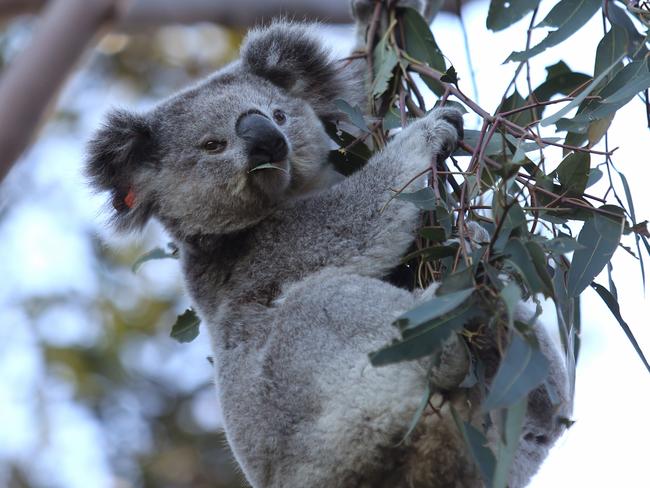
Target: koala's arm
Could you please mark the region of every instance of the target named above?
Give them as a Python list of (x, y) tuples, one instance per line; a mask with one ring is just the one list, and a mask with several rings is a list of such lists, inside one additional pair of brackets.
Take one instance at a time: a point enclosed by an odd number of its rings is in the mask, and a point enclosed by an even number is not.
[[(462, 115), (458, 110), (451, 108), (441, 108), (412, 123), (399, 133), (361, 169), (347, 178), (313, 203), (314, 211), (319, 215), (310, 217), (303, 223), (320, 236), (326, 237), (319, 229), (325, 224), (336, 235), (346, 236), (345, 240), (337, 241), (338, 252), (332, 255), (334, 265), (348, 267), (353, 272), (368, 276), (383, 277), (397, 265), (414, 240), (418, 228), (419, 209), (410, 203), (394, 198), (396, 192), (401, 190), (417, 175), (423, 173), (440, 159), (444, 159), (455, 148), (462, 130)], [(406, 192), (418, 190), (417, 183), (405, 188)]]

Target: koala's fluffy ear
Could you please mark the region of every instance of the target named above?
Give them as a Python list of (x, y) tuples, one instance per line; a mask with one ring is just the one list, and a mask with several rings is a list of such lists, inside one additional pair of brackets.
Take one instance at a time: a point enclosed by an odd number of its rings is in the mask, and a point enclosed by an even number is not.
[(308, 101), (319, 117), (327, 119), (335, 117), (338, 113), (333, 100), (341, 98), (353, 105), (361, 103), (365, 100), (364, 70), (362, 65), (350, 67), (341, 62), (334, 60), (315, 31), (316, 27), (312, 24), (289, 22), (280, 20), (273, 22), (270, 26), (251, 30), (244, 42), (241, 52), (243, 66), (255, 74), (268, 80), (292, 94)]
[(152, 196), (142, 186), (143, 178), (154, 175), (155, 167), (155, 147), (153, 131), (146, 117), (122, 111), (115, 111), (108, 115), (106, 123), (97, 132), (88, 145), (86, 173), (93, 187), (101, 191), (110, 191), (112, 206), (115, 210), (114, 223), (121, 230), (140, 228), (145, 224), (151, 215), (153, 207)]

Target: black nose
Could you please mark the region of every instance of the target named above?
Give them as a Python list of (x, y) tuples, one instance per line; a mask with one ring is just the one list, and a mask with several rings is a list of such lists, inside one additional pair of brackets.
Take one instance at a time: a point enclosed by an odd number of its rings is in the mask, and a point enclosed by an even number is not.
[(263, 115), (258, 113), (250, 113), (243, 115), (236, 123), (236, 134), (246, 142), (246, 149), (249, 159), (250, 165), (257, 165), (265, 163), (278, 162), (284, 160), (288, 154), (288, 148), (287, 143), (283, 135), (277, 128), (270, 119)]

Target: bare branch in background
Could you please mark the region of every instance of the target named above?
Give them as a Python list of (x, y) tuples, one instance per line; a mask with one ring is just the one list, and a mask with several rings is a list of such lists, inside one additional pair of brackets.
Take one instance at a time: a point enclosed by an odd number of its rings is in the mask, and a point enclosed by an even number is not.
[(29, 45), (13, 60), (0, 81), (0, 181), (4, 178), (15, 161), (26, 148), (63, 83), (85, 50), (86, 46), (101, 28), (115, 16), (115, 0), (58, 0), (49, 2), (40, 19), (40, 23)]
[[(188, 24), (200, 22), (212, 22), (227, 26), (242, 27), (253, 25), (262, 19), (282, 15), (286, 15), (299, 19), (315, 19), (330, 23), (348, 23), (352, 21), (349, 10), (349, 0), (235, 0), (132, 0), (124, 3), (125, 7), (117, 20), (117, 29), (133, 29), (175, 23)], [(55, 0), (0, 0), (0, 19), (24, 13), (34, 13)]]

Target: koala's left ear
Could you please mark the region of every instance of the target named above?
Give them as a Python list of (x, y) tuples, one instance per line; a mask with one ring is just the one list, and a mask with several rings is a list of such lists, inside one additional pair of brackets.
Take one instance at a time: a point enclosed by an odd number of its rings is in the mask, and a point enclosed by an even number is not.
[(120, 230), (142, 228), (151, 215), (153, 205), (151, 192), (147, 189), (152, 185), (143, 184), (155, 173), (155, 145), (153, 131), (147, 119), (142, 116), (123, 111), (115, 111), (108, 115), (106, 123), (95, 135), (88, 144), (86, 172), (92, 186), (101, 191), (110, 191), (112, 207), (115, 209), (114, 222)]
[(284, 89), (294, 96), (307, 100), (321, 118), (332, 118), (338, 113), (333, 100), (341, 98), (353, 105), (362, 103), (365, 98), (364, 69), (352, 69), (344, 64), (333, 59), (316, 32), (316, 25), (283, 21), (274, 21), (270, 26), (251, 30), (245, 39), (241, 52), (243, 66), (255, 74)]

